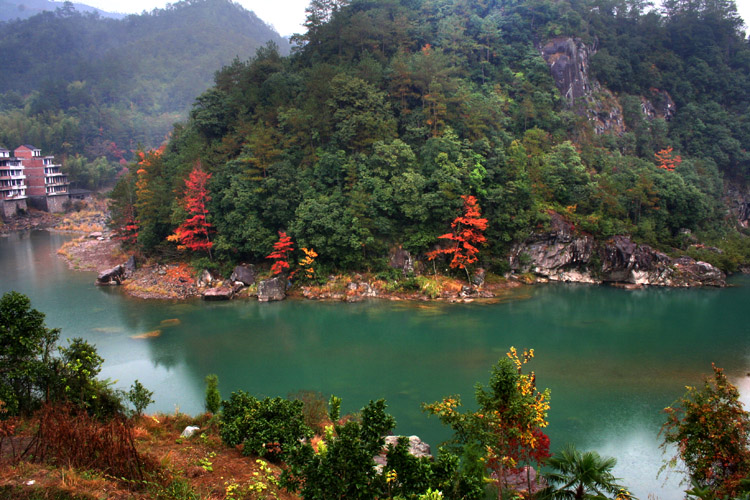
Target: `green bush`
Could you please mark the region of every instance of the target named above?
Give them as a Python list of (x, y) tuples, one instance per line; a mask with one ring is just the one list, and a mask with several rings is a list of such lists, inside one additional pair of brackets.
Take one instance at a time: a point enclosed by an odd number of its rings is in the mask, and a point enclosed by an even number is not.
[(127, 394), (128, 399), (135, 409), (135, 413), (137, 416), (141, 416), (146, 407), (155, 402), (152, 398), (154, 392), (147, 389), (136, 379), (130, 390)]
[(61, 358), (58, 373), (58, 386), (53, 394), (55, 399), (67, 400), (100, 419), (107, 419), (112, 417), (127, 414), (122, 400), (127, 395), (122, 391), (111, 388), (112, 382), (108, 380), (100, 380), (96, 378), (100, 371), (104, 360), (97, 352), (95, 346), (80, 338), (73, 338), (67, 347), (60, 347)]
[(45, 314), (31, 308), (30, 298), (14, 291), (3, 294), (0, 300), (0, 382), (0, 397), (6, 404), (6, 408), (11, 415), (22, 413), (30, 413), (37, 407), (42, 395), (49, 389), (49, 385), (55, 378), (53, 372), (51, 354), (60, 330), (47, 328), (44, 323)]
[(281, 459), (299, 444), (301, 439), (312, 437), (312, 431), (304, 422), (302, 401), (291, 401), (280, 398), (267, 398), (260, 400), (242, 391), (232, 393), (229, 400), (222, 403), (223, 409), (220, 424), (220, 434), (224, 443), (230, 446), (243, 445), (243, 454), (265, 457), (270, 460)]
[(206, 411), (214, 414), (219, 411), (221, 403), (221, 398), (218, 386), (218, 376), (214, 374), (210, 374), (205, 377), (206, 388), (205, 399), (205, 407)]
[(327, 500), (331, 498), (345, 498), (351, 500), (369, 500), (373, 498), (402, 498), (414, 499), (430, 491), (443, 491), (445, 499), (480, 500), (483, 496), (482, 468), (477, 475), (461, 467), (459, 458), (442, 450), (436, 461), (425, 458), (416, 458), (408, 452), (408, 439), (402, 437), (395, 446), (390, 446), (386, 451), (387, 465), (380, 472), (375, 466), (374, 457), (384, 451), (384, 438), (395, 426), (395, 419), (385, 411), (386, 407), (384, 400), (372, 401), (361, 410), (359, 421), (350, 420), (343, 424), (337, 423), (339, 411), (340, 399), (331, 397), (330, 417), (334, 425), (326, 429), (325, 440), (319, 443), (316, 451), (308, 442), (296, 448), (287, 457), (287, 467), (282, 476), (282, 484), (288, 489), (299, 493), (304, 500)]

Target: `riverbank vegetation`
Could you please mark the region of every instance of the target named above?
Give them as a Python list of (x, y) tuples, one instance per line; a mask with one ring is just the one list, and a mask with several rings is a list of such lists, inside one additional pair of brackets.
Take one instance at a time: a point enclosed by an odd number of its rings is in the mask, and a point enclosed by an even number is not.
[[(456, 395), (422, 406), (426, 413), (437, 417), (454, 431), (453, 438), (431, 454), (406, 437), (388, 437), (397, 425), (383, 400), (371, 401), (355, 414), (341, 414), (341, 399), (304, 391), (289, 396), (259, 399), (240, 390), (221, 402), (216, 376), (206, 376), (206, 408), (216, 411), (193, 417), (180, 414), (145, 416), (141, 414), (153, 401), (151, 392), (136, 380), (128, 393), (113, 389), (110, 382), (97, 379), (103, 361), (91, 344), (75, 339), (54, 352), (59, 330), (46, 328), (43, 314), (31, 308), (27, 297), (12, 291), (0, 298), (0, 402), (0, 498), (118, 498), (188, 500), (203, 498), (240, 499), (326, 500), (331, 498), (404, 500), (518, 498), (607, 498), (621, 500), (634, 498), (613, 474), (614, 460), (590, 451), (582, 452), (569, 445), (554, 455), (546, 432), (550, 391), (537, 389), (535, 372), (527, 370), (535, 352), (512, 349), (493, 366), (487, 385), (476, 385), (474, 409), (464, 409)], [(750, 490), (749, 414), (740, 406), (737, 390), (717, 367), (701, 389), (689, 387), (687, 394), (667, 410), (663, 434), (665, 446), (678, 444), (671, 466), (683, 461), (693, 486), (686, 493), (693, 499), (740, 498)]]
[[(511, 245), (546, 227), (553, 213), (560, 214), (578, 233), (604, 240), (623, 233), (675, 256), (688, 252), (733, 272), (749, 260), (748, 240), (725, 204), (725, 184), (743, 192), (750, 167), (748, 117), (750, 54), (733, 1), (672, 3), (657, 11), (632, 2), (394, 0), (383, 2), (354, 1), (312, 2), (305, 32), (296, 38), (298, 45), (292, 57), (283, 57), (272, 44), (260, 49), (252, 60), (237, 60), (217, 73), (214, 86), (198, 97), (187, 122), (177, 126), (164, 149), (145, 153), (114, 190), (113, 226), (122, 231), (137, 224), (136, 246), (149, 255), (171, 255), (176, 245), (167, 239), (186, 220), (185, 181), (197, 165), (210, 176), (206, 219), (211, 225), (211, 253), (220, 263), (261, 262), (272, 252), (280, 230), (295, 241), (295, 260), (303, 259), (302, 248), (315, 249), (317, 273), (385, 269), (391, 251), (400, 247), (429, 269), (428, 256), (446, 250), (444, 236), (463, 209), (464, 197), (473, 197), (487, 225), (475, 264), (504, 275)], [(561, 58), (575, 58), (587, 73), (573, 82), (589, 89), (573, 99), (551, 73), (549, 65)], [(573, 46), (546, 59), (540, 54), (549, 43)], [(451, 262), (438, 254), (436, 265), (445, 273)]]

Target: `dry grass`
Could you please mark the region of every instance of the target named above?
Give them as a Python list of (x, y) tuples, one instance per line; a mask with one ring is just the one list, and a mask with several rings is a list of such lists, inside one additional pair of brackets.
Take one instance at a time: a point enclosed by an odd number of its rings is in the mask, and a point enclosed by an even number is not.
[[(31, 463), (23, 461), (14, 464), (4, 463), (0, 467), (0, 499), (47, 499), (72, 500), (95, 499), (122, 499), (143, 500), (157, 498), (199, 498), (207, 500), (224, 500), (230, 492), (236, 500), (264, 498), (255, 494), (262, 482), (265, 486), (268, 497), (283, 500), (295, 500), (299, 498), (280, 489), (274, 484), (280, 475), (280, 469), (254, 457), (244, 457), (238, 449), (226, 447), (219, 439), (217, 421), (207, 414), (195, 418), (179, 413), (141, 417), (132, 420), (132, 434), (137, 452), (152, 461), (158, 469), (157, 473), (150, 475), (146, 482), (140, 484), (119, 480), (91, 468), (51, 465), (44, 463)], [(180, 438), (180, 434), (187, 425), (195, 425), (201, 428), (191, 439)], [(175, 490), (187, 492), (182, 496), (173, 494)], [(197, 496), (190, 496), (191, 491)]]
[(107, 240), (101, 241), (84, 237), (82, 237), (64, 243), (57, 252), (61, 257), (65, 259), (71, 268), (81, 270), (101, 271), (101, 270), (113, 267), (126, 261), (128, 257), (122, 250), (119, 242), (112, 240)]

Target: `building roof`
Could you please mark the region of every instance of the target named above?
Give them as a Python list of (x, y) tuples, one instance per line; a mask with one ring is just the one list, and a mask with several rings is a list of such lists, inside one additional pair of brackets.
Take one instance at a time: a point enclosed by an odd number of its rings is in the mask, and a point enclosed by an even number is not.
[(18, 149), (22, 147), (24, 147), (28, 149), (35, 150), (36, 150), (40, 149), (32, 145), (28, 144), (23, 144), (16, 149)]

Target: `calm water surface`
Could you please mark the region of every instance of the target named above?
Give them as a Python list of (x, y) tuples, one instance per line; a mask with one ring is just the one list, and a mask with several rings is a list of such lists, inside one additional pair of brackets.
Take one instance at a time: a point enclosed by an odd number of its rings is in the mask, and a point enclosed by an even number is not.
[[(552, 285), (527, 288), (494, 305), (409, 304), (380, 301), (352, 304), (294, 301), (266, 304), (243, 300), (224, 303), (143, 301), (126, 297), (116, 288), (94, 287), (95, 273), (69, 271), (55, 253), (67, 236), (39, 231), (0, 238), (0, 293), (15, 289), (30, 296), (34, 307), (46, 313), (48, 326), (62, 328), (62, 339), (80, 336), (95, 344), (106, 361), (101, 376), (117, 381), (116, 387), (128, 388), (136, 378), (154, 391), (157, 402), (148, 411), (202, 411), (204, 375), (216, 372), (224, 396), (239, 388), (259, 396), (283, 396), (299, 390), (314, 390), (343, 397), (343, 411), (355, 411), (371, 399), (385, 398), (402, 434), (417, 434), (434, 446), (449, 437), (449, 431), (420, 411), (420, 404), (458, 393), (470, 404), (475, 382), (487, 382), (491, 366), (510, 346), (535, 348), (537, 356), (529, 367), (536, 371), (538, 386), (552, 389), (549, 433), (554, 450), (571, 441), (581, 449), (593, 449), (618, 458), (617, 475), (643, 500), (650, 494), (668, 500), (681, 498), (678, 476), (655, 478), (664, 459), (656, 437), (664, 416), (659, 412), (710, 371), (711, 361), (724, 368), (745, 393), (750, 393), (750, 329), (746, 307), (750, 298), (750, 277), (737, 278), (732, 288), (683, 290), (651, 289), (628, 291), (608, 287), (577, 285)], [(160, 337), (133, 338), (160, 329)]]

